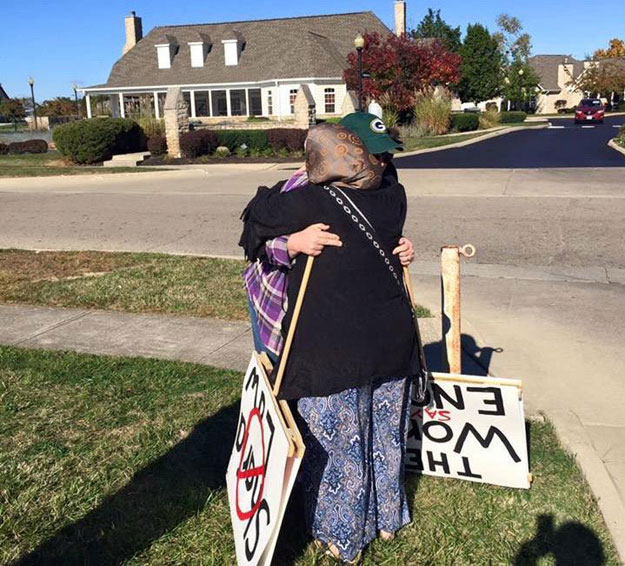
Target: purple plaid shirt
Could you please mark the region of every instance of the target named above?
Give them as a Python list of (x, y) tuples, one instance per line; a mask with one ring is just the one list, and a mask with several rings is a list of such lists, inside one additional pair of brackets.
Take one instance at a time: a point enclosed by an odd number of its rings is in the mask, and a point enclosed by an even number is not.
[[(291, 266), (291, 260), (287, 248), (288, 235), (284, 235), (268, 241), (265, 245), (267, 261), (258, 260), (250, 264), (243, 272), (243, 277), (246, 290), (252, 306), (257, 314), (260, 336), (263, 344), (278, 357), (282, 351), (283, 341), (281, 330), (282, 321), (287, 308), (287, 273)], [(288, 179), (281, 191), (286, 192), (305, 185), (308, 180), (306, 171), (298, 171)]]

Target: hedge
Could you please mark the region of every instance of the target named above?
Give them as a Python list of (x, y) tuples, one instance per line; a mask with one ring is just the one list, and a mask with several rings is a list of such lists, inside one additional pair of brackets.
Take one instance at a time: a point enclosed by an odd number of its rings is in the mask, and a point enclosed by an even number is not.
[(266, 130), (267, 137), (269, 145), (274, 151), (278, 151), (282, 149), (286, 149), (292, 152), (295, 151), (302, 151), (304, 148), (304, 144), (309, 130), (286, 128), (277, 128)]
[(182, 156), (192, 158), (213, 153), (218, 146), (227, 147), (232, 154), (243, 145), (248, 149), (261, 152), (270, 148), (276, 152), (286, 149), (291, 152), (303, 150), (308, 130), (287, 128), (275, 128), (263, 130), (212, 130), (204, 129), (196, 130), (182, 134), (180, 141)]
[(479, 125), (479, 118), (478, 114), (472, 113), (461, 113), (457, 114), (452, 114), (451, 121), (451, 125), (454, 130), (461, 132), (474, 131), (478, 129)]
[(184, 133), (180, 137), (180, 146), (183, 157), (193, 158), (211, 153), (220, 145), (216, 131), (205, 130), (196, 130)]
[(500, 119), (500, 123), (504, 124), (509, 123), (517, 123), (524, 122), (527, 116), (527, 113), (520, 111), (511, 111), (507, 112), (499, 112)]
[(164, 155), (167, 151), (167, 142), (165, 136), (158, 133), (154, 133), (149, 138), (147, 144), (148, 149), (153, 156), (159, 156)]
[(58, 126), (54, 129), (53, 139), (59, 152), (64, 156), (76, 163), (87, 164), (99, 162), (109, 159), (116, 154), (128, 153), (146, 150), (146, 141), (142, 130), (137, 123), (130, 119), (122, 118), (94, 118), (69, 123)]
[(8, 145), (0, 142), (0, 155), (6, 155), (8, 152)]
[(225, 146), (232, 152), (242, 145), (246, 145), (248, 149), (262, 150), (268, 147), (268, 138), (266, 132), (270, 130), (253, 130), (217, 130), (217, 134), (220, 146)]
[(7, 153), (12, 154), (37, 154), (46, 153), (48, 150), (48, 143), (42, 139), (33, 139), (25, 141), (10, 143), (7, 148)]

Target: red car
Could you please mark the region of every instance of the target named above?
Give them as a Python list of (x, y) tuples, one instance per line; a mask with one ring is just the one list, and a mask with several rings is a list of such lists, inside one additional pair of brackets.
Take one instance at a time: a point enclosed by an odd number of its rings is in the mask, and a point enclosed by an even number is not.
[(605, 108), (601, 100), (597, 98), (584, 98), (575, 109), (575, 123), (577, 124), (585, 122), (596, 122), (603, 123), (604, 120)]

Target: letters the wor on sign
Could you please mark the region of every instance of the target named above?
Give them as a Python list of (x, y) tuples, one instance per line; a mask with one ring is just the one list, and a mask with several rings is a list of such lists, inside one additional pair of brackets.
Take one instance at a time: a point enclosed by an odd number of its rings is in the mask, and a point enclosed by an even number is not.
[(413, 400), (412, 406), (406, 458), (406, 469), (420, 473), (521, 488), (529, 488), (529, 475), (524, 415), (519, 381), (456, 375), (433, 374), (425, 399), (421, 404)]

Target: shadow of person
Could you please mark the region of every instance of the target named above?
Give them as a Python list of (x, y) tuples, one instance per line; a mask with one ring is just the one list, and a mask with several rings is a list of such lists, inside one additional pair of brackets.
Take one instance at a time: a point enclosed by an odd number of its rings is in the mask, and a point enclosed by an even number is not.
[(503, 348), (495, 348), (488, 346), (480, 347), (473, 336), (466, 334), (461, 334), (461, 346), (464, 352), (470, 355), (477, 363), (483, 369), (488, 373), (492, 359), (494, 353), (499, 353), (503, 352)]
[(225, 474), (234, 439), (240, 405), (236, 403), (221, 410), (197, 424), (188, 436), (163, 455), (135, 474), (123, 488), (104, 499), (99, 506), (74, 523), (63, 528), (31, 552), (16, 561), (15, 566), (38, 565), (115, 565), (120, 564), (149, 546), (152, 542), (204, 508), (211, 495), (225, 487)]
[(605, 558), (601, 542), (593, 531), (580, 523), (572, 522), (565, 523), (556, 529), (554, 525), (554, 519), (552, 515), (542, 515), (537, 518), (536, 531), (534, 538), (523, 543), (515, 558), (514, 566), (536, 566), (539, 559), (548, 555), (552, 555), (555, 561), (556, 566), (601, 566), (605, 564)]

